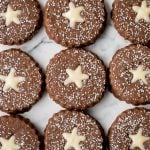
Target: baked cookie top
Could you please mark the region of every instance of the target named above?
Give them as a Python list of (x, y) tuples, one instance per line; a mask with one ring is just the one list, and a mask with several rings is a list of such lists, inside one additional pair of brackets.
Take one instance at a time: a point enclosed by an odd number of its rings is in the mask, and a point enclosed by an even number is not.
[(70, 0), (72, 1), (64, 0), (48, 0), (48, 1), (45, 8), (45, 14), (44, 18), (45, 26), (48, 36), (60, 44), (67, 47), (78, 47), (82, 46), (87, 45), (94, 42), (99, 35), (103, 31), (105, 20), (106, 22), (106, 15), (103, 0)]
[(112, 60), (110, 64), (110, 82), (112, 91), (116, 97), (120, 99), (120, 100), (124, 100), (128, 103), (131, 103), (135, 105), (145, 104), (150, 103), (150, 49), (147, 47), (140, 45), (130, 45), (117, 51)]
[(37, 0), (3, 0), (1, 1), (0, 2), (0, 43), (3, 44), (13, 45), (14, 44), (21, 44), (28, 40), (32, 38), (32, 37), (38, 29), (40, 27), (42, 18), (40, 6)]
[(135, 150), (149, 150), (150, 148), (150, 110), (142, 108), (133, 108), (135, 109), (130, 109), (125, 111), (119, 115), (112, 125), (109, 131), (109, 136), (108, 134), (109, 140), (109, 146), (110, 150), (130, 150), (128, 149)]
[(5, 150), (40, 150), (40, 145), (39, 136), (37, 132), (33, 126), (29, 121), (24, 118), (16, 116), (2, 116), (4, 117), (0, 117), (0, 149)]
[(42, 82), (43, 84), (42, 78), (42, 74), (38, 64), (29, 56), (25, 53), (18, 49), (10, 49), (0, 53), (0, 109), (3, 111), (10, 113), (16, 113), (25, 111), (25, 110), (30, 108), (39, 98), (41, 94), (42, 90)]
[(62, 51), (54, 56), (50, 61), (47, 67), (46, 74), (46, 78), (47, 90), (51, 98), (62, 106), (68, 109), (81, 109), (79, 110), (85, 109), (94, 105), (100, 101), (105, 91), (106, 81), (106, 74), (105, 67), (101, 60), (95, 55), (90, 52), (86, 51), (82, 49), (72, 48), (74, 49), (67, 49)]
[(146, 46), (150, 47), (150, 0), (115, 0), (113, 4), (112, 17), (114, 24), (119, 33), (126, 39), (127, 39), (136, 44), (148, 45)]
[(104, 148), (104, 133), (102, 128), (99, 123), (88, 115), (86, 115), (81, 112), (73, 111), (69, 111), (65, 110), (55, 114), (52, 118), (50, 118), (47, 126), (45, 132), (45, 150), (54, 150), (59, 149), (70, 150), (68, 149), (83, 150), (88, 149), (88, 150), (92, 149), (99, 150), (103, 150)]

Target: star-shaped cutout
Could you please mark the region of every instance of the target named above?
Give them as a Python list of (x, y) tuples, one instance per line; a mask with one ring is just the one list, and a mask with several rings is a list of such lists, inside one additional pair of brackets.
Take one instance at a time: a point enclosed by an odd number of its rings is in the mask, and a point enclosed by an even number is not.
[(82, 81), (87, 79), (90, 77), (86, 74), (83, 74), (81, 68), (81, 66), (79, 66), (74, 70), (70, 69), (66, 69), (66, 71), (69, 76), (64, 82), (64, 85), (67, 85), (71, 83), (75, 83), (78, 88), (82, 88), (83, 85), (81, 84), (83, 84)]
[(146, 77), (146, 75), (150, 74), (150, 70), (146, 71), (144, 71), (144, 69), (143, 65), (139, 65), (136, 70), (131, 69), (129, 72), (133, 74), (133, 77), (131, 83), (133, 83), (139, 80), (141, 80), (146, 84), (147, 84)]
[(135, 19), (135, 22), (137, 22), (142, 19), (143, 19), (147, 22), (150, 22), (150, 7), (148, 7), (146, 1), (144, 1), (146, 0), (142, 1), (142, 3), (141, 7), (137, 6), (133, 6), (133, 10), (137, 13), (137, 15)]
[(78, 22), (82, 22), (80, 23), (84, 22), (84, 20), (81, 16), (80, 13), (84, 10), (83, 6), (77, 7), (76, 8), (73, 2), (70, 2), (69, 5), (70, 10), (69, 11), (62, 14), (62, 16), (67, 18), (68, 20), (69, 18), (70, 23), (70, 27), (73, 28), (75, 27), (75, 23)]
[(132, 143), (132, 144), (130, 148), (133, 149), (137, 147), (141, 149), (141, 150), (145, 150), (144, 146), (144, 142), (148, 141), (149, 139), (150, 141), (150, 137), (146, 137), (142, 135), (142, 131), (141, 127), (138, 131), (138, 133), (134, 135), (129, 135), (130, 139), (131, 137)]
[(0, 144), (2, 145), (0, 149), (1, 150), (19, 150), (20, 148), (20, 146), (16, 144), (15, 143), (15, 137), (13, 136), (11, 136), (10, 139), (7, 140), (7, 139), (0, 137)]
[(18, 84), (26, 80), (25, 79), (25, 78), (20, 76), (16, 77), (15, 74), (15, 69), (13, 68), (12, 67), (8, 75), (9, 76), (6, 76), (0, 75), (0, 80), (5, 81), (5, 86), (4, 84), (3, 91), (6, 92), (7, 92), (9, 88), (11, 88), (15, 90), (17, 92), (19, 92)]
[(21, 24), (20, 23), (18, 16), (21, 14), (21, 10), (17, 10), (15, 11), (10, 7), (12, 6), (8, 5), (7, 10), (5, 13), (0, 13), (0, 17), (1, 15), (6, 21), (6, 26), (8, 26), (13, 22), (17, 24)]
[(76, 150), (81, 150), (79, 143), (80, 143), (80, 142), (85, 140), (85, 136), (81, 136), (77, 134), (77, 128), (74, 128), (72, 131), (72, 133), (63, 133), (63, 136), (67, 142), (64, 148), (64, 150), (69, 150), (67, 149), (74, 148)]

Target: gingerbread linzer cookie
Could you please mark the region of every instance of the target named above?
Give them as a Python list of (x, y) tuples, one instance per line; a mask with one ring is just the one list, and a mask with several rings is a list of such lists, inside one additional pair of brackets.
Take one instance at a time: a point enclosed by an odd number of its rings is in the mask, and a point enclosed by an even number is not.
[(118, 31), (124, 38), (129, 40), (134, 43), (137, 44), (148, 45), (146, 46), (150, 47), (150, 0), (115, 0), (113, 5), (112, 16), (113, 21), (115, 26)]
[(57, 149), (64, 150), (73, 150), (71, 149), (80, 150), (104, 150), (105, 145), (104, 136), (104, 132), (100, 124), (94, 119), (88, 115), (86, 113), (86, 115), (80, 112), (74, 111), (69, 111), (65, 110), (58, 113), (57, 113), (51, 118), (50, 118), (47, 126), (45, 130), (45, 137), (44, 141), (45, 145), (45, 150), (53, 150)]
[(135, 109), (130, 109), (125, 111), (118, 116), (112, 125), (109, 131), (108, 137), (109, 139), (109, 146), (110, 150), (149, 150), (150, 148), (150, 111), (149, 109), (139, 108), (133, 108)]
[(110, 79), (110, 83), (113, 94), (118, 98), (127, 102), (135, 105), (146, 104), (150, 103), (150, 50), (148, 47), (140, 45), (130, 45), (117, 51), (112, 60), (110, 64), (110, 76), (109, 74)]
[(10, 113), (16, 113), (25, 111), (31, 107), (39, 98), (41, 94), (42, 90), (42, 75), (41, 70), (36, 62), (29, 56), (20, 50), (14, 49), (9, 49), (11, 50), (7, 50), (0, 53), (0, 109), (3, 111)]
[(92, 106), (99, 102), (101, 99), (105, 91), (106, 79), (106, 73), (104, 65), (100, 59), (95, 55), (89, 52), (82, 49), (79, 49), (75, 48), (73, 49), (67, 49), (62, 51), (56, 55), (50, 61), (46, 71), (46, 78), (47, 90), (51, 98), (62, 106), (68, 109), (78, 109), (82, 110)]
[(2, 116), (4, 117), (0, 117), (0, 149), (3, 150), (40, 150), (41, 145), (40, 143), (40, 139), (38, 134), (36, 130), (30, 122), (30, 121), (24, 118), (16, 116)]
[(45, 10), (44, 21), (46, 31), (49, 37), (50, 38), (54, 40), (58, 43), (66, 47), (76, 47), (85, 46), (90, 44), (93, 43), (102, 32), (104, 28), (106, 20), (106, 14), (103, 0), (70, 0), (72, 1), (64, 0), (48, 0)]
[(30, 40), (40, 27), (42, 22), (42, 18), (40, 6), (37, 0), (19, 0), (21, 1), (15, 0), (2, 0), (4, 1), (0, 1), (0, 43), (3, 44), (13, 45), (14, 44), (21, 44), (27, 41), (28, 40)]

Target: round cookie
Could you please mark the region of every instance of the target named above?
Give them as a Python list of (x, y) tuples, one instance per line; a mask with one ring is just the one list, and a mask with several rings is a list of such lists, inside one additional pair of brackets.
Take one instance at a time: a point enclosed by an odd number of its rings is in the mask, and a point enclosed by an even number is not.
[(112, 19), (117, 30), (124, 38), (129, 40), (134, 43), (137, 44), (148, 45), (146, 46), (150, 47), (150, 0), (115, 0), (113, 4), (112, 17)]
[(150, 148), (150, 111), (149, 109), (139, 108), (133, 108), (135, 109), (130, 109), (125, 111), (118, 116), (112, 125), (109, 131), (108, 137), (109, 139), (109, 149), (112, 150), (130, 150), (128, 149), (135, 150), (149, 150)]
[(94, 43), (97, 38), (103, 31), (105, 24), (107, 15), (105, 10), (104, 1), (102, 0), (70, 0), (72, 1), (64, 0), (48, 0), (48, 1), (45, 8), (44, 23), (45, 25), (46, 31), (49, 37), (50, 38), (54, 40), (58, 43), (66, 47), (79, 47), (88, 45), (92, 43)]
[(18, 49), (9, 49), (0, 53), (0, 109), (3, 111), (10, 113), (14, 113), (23, 112), (27, 110), (38, 100), (41, 95), (43, 82), (42, 79), (43, 76), (38, 64), (29, 56), (25, 53)]
[(110, 76), (109, 74), (110, 79), (110, 83), (113, 94), (119, 99), (135, 105), (146, 104), (150, 103), (150, 49), (147, 47), (140, 45), (130, 45), (117, 51), (115, 55), (114, 55), (110, 64)]
[(50, 118), (47, 126), (45, 130), (45, 137), (44, 141), (45, 145), (45, 150), (53, 150), (57, 149), (72, 150), (72, 149), (79, 150), (104, 150), (105, 145), (104, 136), (104, 132), (100, 124), (94, 119), (88, 115), (86, 115), (81, 112), (64, 110), (57, 113), (51, 118)]
[(3, 44), (11, 45), (16, 44), (21, 44), (27, 41), (28, 40), (30, 40), (40, 27), (42, 23), (42, 15), (40, 6), (37, 0), (3, 0), (1, 1), (0, 2), (0, 43)]
[(106, 81), (106, 74), (105, 67), (101, 60), (95, 55), (90, 52), (86, 51), (82, 49), (72, 48), (74, 49), (67, 49), (62, 51), (56, 55), (50, 61), (46, 71), (46, 78), (47, 90), (51, 98), (62, 106), (68, 109), (82, 110), (92, 106), (99, 102), (103, 96), (103, 95), (105, 91)]
[(33, 126), (30, 122), (30, 121), (24, 118), (17, 116), (2, 116), (4, 117), (0, 117), (0, 149), (5, 150), (40, 150), (41, 148), (40, 140), (39, 136), (37, 132)]

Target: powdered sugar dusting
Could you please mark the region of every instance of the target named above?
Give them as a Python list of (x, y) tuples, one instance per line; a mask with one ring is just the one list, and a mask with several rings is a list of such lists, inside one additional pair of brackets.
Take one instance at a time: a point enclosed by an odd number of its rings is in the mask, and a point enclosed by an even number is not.
[(37, 26), (39, 26), (39, 23), (40, 11), (38, 2), (35, 0), (29, 0), (31, 1), (25, 0), (4, 0), (0, 1), (0, 13), (5, 13), (7, 10), (8, 4), (14, 11), (19, 10), (21, 11), (21, 13), (18, 17), (20, 24), (17, 24), (13, 22), (10, 25), (6, 26), (6, 19), (3, 19), (5, 18), (1, 16), (0, 19), (0, 43), (9, 44), (17, 44), (26, 40), (31, 37), (32, 34), (37, 30)]
[[(135, 108), (137, 109), (134, 109), (128, 110), (122, 113), (116, 120), (113, 124), (110, 130), (109, 135), (110, 150), (116, 150), (120, 149), (123, 150), (130, 149), (132, 142), (132, 141), (129, 136), (129, 135), (133, 135), (137, 133), (139, 129), (142, 129), (142, 135), (146, 137), (150, 137), (150, 110), (147, 110), (143, 108), (141, 109)], [(149, 150), (150, 148), (150, 140), (144, 142), (145, 150)]]
[[(140, 7), (142, 3), (142, 0), (115, 0), (113, 7), (113, 13), (112, 17), (117, 30), (118, 30), (119, 33), (127, 39), (135, 43), (139, 43), (144, 44), (148, 46), (149, 46), (150, 38), (150, 22), (147, 22), (143, 19), (142, 19), (137, 22), (135, 20), (137, 13), (133, 10), (133, 6), (138, 6)], [(150, 0), (145, 0), (147, 4), (147, 7), (150, 7)]]
[[(78, 46), (83, 45), (89, 42), (90, 40), (92, 43), (102, 30), (103, 29), (103, 25), (105, 21), (105, 16), (104, 3), (100, 0), (77, 0), (79, 1), (73, 0), (70, 1), (66, 0), (49, 0), (46, 7), (45, 14), (45, 24), (48, 35), (59, 43), (66, 46)], [(70, 28), (69, 20), (62, 16), (63, 13), (68, 11), (69, 9), (69, 2), (73, 2), (73, 4), (77, 7), (81, 6), (85, 9), (81, 12), (81, 16), (84, 20), (84, 22), (82, 22), (76, 23), (74, 28)]]
[(113, 59), (110, 65), (110, 78), (111, 82), (112, 90), (117, 97), (128, 102), (135, 104), (141, 104), (150, 103), (150, 74), (147, 74), (145, 77), (147, 84), (146, 84), (141, 80), (136, 80), (136, 82), (132, 83), (133, 75), (130, 71), (131, 69), (134, 70), (140, 66), (138, 65), (142, 65), (144, 70), (145, 71), (146, 71), (150, 70), (150, 49), (146, 47), (139, 45), (131, 45), (129, 46), (124, 48), (118, 51), (113, 58)]
[[(102, 63), (96, 56), (89, 52), (85, 51), (81, 49), (69, 49), (61, 52), (54, 57), (50, 62), (47, 68), (46, 78), (48, 92), (49, 92), (50, 97), (52, 97), (55, 101), (68, 108), (83, 109), (85, 109), (88, 105), (88, 107), (96, 103), (101, 99), (103, 94), (105, 90), (106, 78), (106, 74), (105, 69)], [(83, 74), (87, 74), (90, 78), (86, 80), (83, 80), (82, 84), (82, 88), (78, 88), (74, 83), (71, 83), (67, 85), (64, 85), (64, 81), (68, 78), (68, 74), (66, 73), (66, 69), (70, 69), (75, 70), (79, 65), (81, 66)]]
[(64, 149), (66, 142), (66, 141), (63, 136), (63, 133), (71, 133), (74, 128), (77, 128), (78, 130), (78, 134), (84, 136), (85, 138), (85, 140), (80, 142), (80, 146), (81, 150), (93, 149), (96, 150), (102, 150), (103, 148), (103, 142), (104, 142), (101, 131), (100, 127), (95, 120), (88, 116), (80, 112), (72, 111), (62, 111), (52, 116), (54, 117), (50, 119), (46, 129), (45, 136), (45, 145), (47, 150), (53, 150)]
[(31, 128), (29, 124), (25, 123), (24, 121), (19, 118), (10, 116), (5, 116), (0, 118), (0, 137), (2, 137), (6, 139), (10, 139), (10, 137), (14, 136), (15, 138), (15, 142), (20, 148), (20, 150), (40, 150), (40, 144), (38, 136), (35, 131), (35, 130)]
[(25, 78), (25, 81), (18, 84), (18, 86), (19, 92), (17, 92), (11, 88), (5, 92), (3, 92), (3, 88), (5, 84), (5, 82), (1, 80), (0, 81), (0, 108), (3, 110), (7, 111), (12, 112), (16, 110), (21, 110), (25, 108), (27, 108), (31, 105), (36, 102), (39, 97), (40, 92), (41, 94), (42, 79), (42, 75), (41, 75), (39, 67), (37, 67), (37, 64), (28, 56), (24, 53), (18, 50), (15, 50), (11, 49), (13, 50), (8, 50), (0, 53), (0, 74), (7, 76), (9, 73), (11, 68), (13, 68), (16, 70), (15, 75), (16, 76), (20, 76)]

